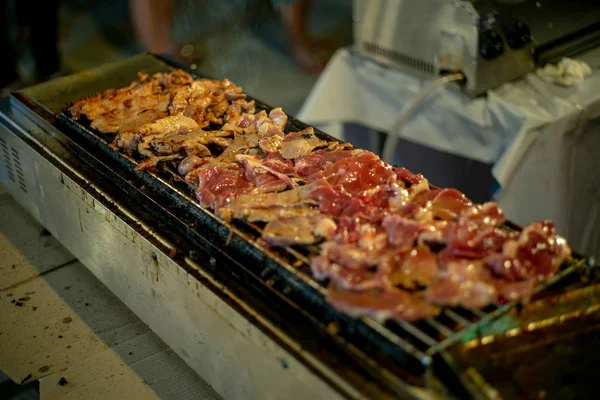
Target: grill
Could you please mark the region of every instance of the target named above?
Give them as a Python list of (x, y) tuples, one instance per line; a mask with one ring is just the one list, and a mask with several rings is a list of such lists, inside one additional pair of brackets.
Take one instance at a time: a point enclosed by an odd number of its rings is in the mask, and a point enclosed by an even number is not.
[[(56, 81), (55, 94), (43, 104), (31, 94), (17, 93), (12, 100), (18, 106), (27, 108), (64, 134), (60, 139), (61, 144), (98, 174), (97, 181), (111, 187), (133, 212), (147, 215), (172, 236), (175, 243), (179, 243), (173, 256), (189, 267), (204, 254), (209, 256), (209, 265), (202, 267), (247, 295), (262, 299), (264, 312), (272, 317), (285, 320), (294, 330), (307, 323), (305, 332), (319, 339), (319, 344), (313, 343), (315, 339), (301, 339), (306, 349), (327, 358), (327, 353), (337, 354), (354, 367), (369, 375), (386, 392), (398, 394), (402, 392), (406, 382), (413, 384), (430, 385), (432, 376), (438, 376), (456, 393), (467, 393), (445, 352), (450, 345), (475, 337), (492, 322), (519, 304), (509, 303), (478, 310), (467, 310), (462, 308), (444, 309), (439, 316), (414, 323), (402, 322), (379, 323), (369, 318), (353, 319), (337, 312), (327, 303), (325, 286), (311, 278), (309, 256), (319, 251), (316, 246), (298, 248), (270, 249), (261, 244), (261, 225), (238, 221), (225, 223), (195, 201), (181, 177), (168, 165), (164, 165), (155, 172), (136, 172), (135, 168), (140, 160), (113, 150), (109, 145), (111, 138), (93, 130), (84, 122), (73, 121), (65, 109), (69, 102), (100, 90), (123, 85), (110, 80), (110, 73), (95, 77), (93, 86), (87, 80), (87, 93), (68, 92), (72, 85), (85, 84), (85, 77), (74, 78), (76, 82)], [(535, 289), (535, 294), (548, 290), (568, 277), (580, 275), (591, 263), (582, 256), (573, 255), (563, 266), (560, 272), (549, 281)], [(156, 56), (144, 56), (152, 61), (150, 69), (167, 70), (173, 68), (185, 68), (171, 60)], [(299, 131), (308, 126), (290, 117), (287, 131)], [(272, 108), (255, 100), (257, 107), (268, 111)], [(128, 83), (134, 76), (123, 73), (122, 81)], [(327, 140), (336, 140), (316, 130), (318, 136)], [(508, 223), (506, 229), (519, 230), (518, 226)], [(228, 268), (216, 268), (222, 264)]]

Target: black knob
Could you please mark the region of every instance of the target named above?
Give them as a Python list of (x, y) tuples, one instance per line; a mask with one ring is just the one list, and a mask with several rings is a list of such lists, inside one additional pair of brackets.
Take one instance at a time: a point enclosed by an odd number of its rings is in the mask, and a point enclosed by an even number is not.
[(510, 25), (506, 30), (506, 36), (507, 44), (513, 49), (517, 50), (523, 47), (531, 41), (531, 34), (530, 30), (527, 25), (521, 22), (517, 22)]
[(504, 49), (503, 39), (497, 32), (493, 31), (488, 31), (481, 34), (480, 39), (480, 53), (483, 58), (489, 60), (493, 59), (499, 56), (503, 53)]

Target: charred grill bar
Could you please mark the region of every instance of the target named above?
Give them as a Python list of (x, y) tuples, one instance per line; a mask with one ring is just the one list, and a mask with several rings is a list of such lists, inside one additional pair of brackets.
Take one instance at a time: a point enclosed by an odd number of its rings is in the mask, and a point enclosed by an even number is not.
[[(334, 310), (326, 300), (326, 289), (311, 278), (309, 253), (295, 248), (268, 249), (260, 245), (261, 228), (255, 224), (239, 221), (225, 223), (197, 204), (177, 172), (164, 165), (156, 171), (135, 171), (141, 160), (115, 151), (110, 146), (111, 139), (75, 121), (63, 111), (68, 103), (106, 88), (123, 86), (132, 80), (133, 72), (144, 70), (150, 73), (173, 68), (172, 62), (151, 56), (145, 56), (91, 74), (65, 78), (38, 89), (21, 92), (14, 97), (3, 121), (5, 125), (26, 117), (43, 128), (40, 134), (29, 133), (20, 139), (39, 152), (53, 155), (55, 163), (69, 165), (151, 227), (153, 232), (175, 246), (160, 249), (224, 300), (224, 286), (251, 307), (260, 318), (228, 300), (231, 305), (278, 344), (290, 352), (311, 371), (344, 396), (353, 397), (358, 391), (371, 397), (416, 396), (413, 386), (435, 386), (438, 379), (458, 395), (478, 396), (480, 388), (466, 383), (457, 366), (445, 351), (447, 347), (481, 330), (514, 308), (515, 303), (487, 307), (481, 310), (444, 309), (439, 316), (415, 322), (398, 321), (381, 324), (368, 317), (353, 319)], [(536, 288), (537, 293), (565, 281), (576, 281), (587, 272), (587, 260), (574, 254), (550, 281)], [(308, 127), (290, 117), (288, 131), (300, 131)], [(277, 327), (277, 332), (256, 320), (267, 320)], [(257, 102), (257, 109), (271, 109)], [(332, 140), (318, 131), (319, 138)], [(203, 273), (193, 270), (199, 264)]]

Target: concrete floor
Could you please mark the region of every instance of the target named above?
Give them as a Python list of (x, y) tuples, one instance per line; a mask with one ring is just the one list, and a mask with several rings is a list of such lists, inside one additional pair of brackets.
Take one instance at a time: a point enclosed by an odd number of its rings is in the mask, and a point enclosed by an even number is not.
[[(204, 381), (82, 264), (21, 207), (0, 185), (0, 400), (32, 400), (37, 399), (58, 400), (95, 398), (102, 399), (183, 399), (221, 400), (220, 396)], [(56, 384), (63, 378), (68, 384)]]

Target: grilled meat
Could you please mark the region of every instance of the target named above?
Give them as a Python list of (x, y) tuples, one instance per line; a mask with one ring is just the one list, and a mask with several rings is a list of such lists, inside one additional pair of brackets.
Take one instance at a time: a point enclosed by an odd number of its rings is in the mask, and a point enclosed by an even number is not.
[(287, 132), (287, 116), (281, 108), (256, 112), (254, 101), (248, 101), (242, 89), (227, 80), (193, 79), (187, 72), (176, 71), (151, 75), (143, 74), (127, 87), (109, 90), (79, 101), (69, 109), (74, 119), (88, 119), (95, 130), (116, 135), (112, 145), (122, 151), (143, 157), (137, 170), (155, 168), (160, 162), (173, 161), (201, 204), (226, 221), (239, 219), (266, 224), (261, 235), (268, 245), (278, 247), (320, 244), (320, 254), (312, 255), (311, 268), (315, 280), (329, 280), (328, 299), (335, 308), (354, 317), (368, 315), (376, 319), (414, 320), (434, 316), (440, 306), (458, 306), (478, 308), (501, 301), (528, 298), (535, 284), (552, 276), (572, 251), (550, 222), (533, 223), (518, 234), (503, 229), (504, 215), (495, 203), (475, 204), (456, 189), (431, 189), (428, 180), (403, 168), (394, 168), (369, 151), (351, 149), (351, 145), (321, 140), (311, 127), (299, 132)]

